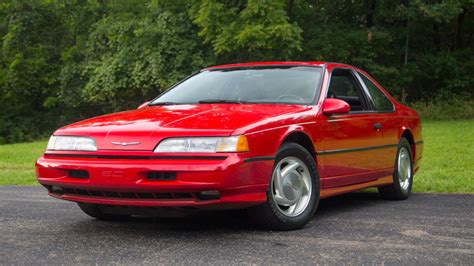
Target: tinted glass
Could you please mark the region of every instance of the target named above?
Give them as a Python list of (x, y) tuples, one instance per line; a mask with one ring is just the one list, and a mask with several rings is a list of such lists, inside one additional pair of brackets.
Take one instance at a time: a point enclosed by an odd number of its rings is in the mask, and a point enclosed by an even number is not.
[(319, 89), (319, 84), (321, 77), (322, 69), (318, 67), (301, 67), (256, 68), (236, 68), (205, 71), (191, 77), (173, 88), (155, 100), (152, 104), (159, 104), (160, 102), (181, 103), (198, 103), (202, 101), (211, 101), (215, 100), (228, 101), (236, 101), (254, 103), (270, 103), (311, 104), (314, 98)]
[(334, 98), (343, 100), (349, 104), (351, 108), (351, 111), (361, 111), (365, 109), (359, 87), (350, 71), (342, 69), (337, 69), (332, 72), (327, 98)]
[(371, 82), (368, 78), (361, 74), (359, 74), (366, 86), (371, 96), (375, 106), (376, 111), (393, 111), (393, 105), (391, 102), (375, 84)]

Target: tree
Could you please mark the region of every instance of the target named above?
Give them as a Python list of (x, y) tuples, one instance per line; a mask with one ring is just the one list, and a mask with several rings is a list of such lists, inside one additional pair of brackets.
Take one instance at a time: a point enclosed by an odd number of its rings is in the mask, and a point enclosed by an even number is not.
[(237, 1), (224, 1), (205, 0), (201, 1), (194, 1), (194, 6), (191, 11), (195, 23), (199, 26), (200, 30), (198, 34), (203, 38), (204, 42), (212, 45), (214, 51), (218, 57), (218, 62), (261, 60), (288, 60), (298, 52), (301, 51), (301, 30), (296, 23), (290, 23), (289, 18), (285, 10), (285, 3), (281, 0), (259, 0)]
[(406, 102), (454, 99), (471, 100), (474, 95), (474, 77), (471, 72), (474, 67), (474, 2), (470, 0), (401, 0), (367, 0), (361, 1), (343, 0), (147, 0), (110, 1), (96, 0), (2, 0), (0, 4), (0, 136), (0, 143), (33, 139), (49, 135), (55, 127), (100, 114), (133, 108), (139, 104), (154, 97), (180, 79), (206, 66), (223, 63), (278, 60), (333, 61), (352, 64), (368, 71), (395, 96)]
[(53, 115), (53, 109), (51, 108), (56, 100), (54, 93), (59, 83), (57, 78), (60, 70), (59, 61), (65, 29), (62, 24), (56, 8), (53, 4), (21, 2), (3, 3), (2, 8), (7, 9), (2, 20), (2, 29), (3, 33), (2, 40), (0, 80), (0, 99), (2, 103), (0, 107), (0, 141), (14, 141), (38, 137), (44, 131), (52, 126), (51, 119), (44, 119)]

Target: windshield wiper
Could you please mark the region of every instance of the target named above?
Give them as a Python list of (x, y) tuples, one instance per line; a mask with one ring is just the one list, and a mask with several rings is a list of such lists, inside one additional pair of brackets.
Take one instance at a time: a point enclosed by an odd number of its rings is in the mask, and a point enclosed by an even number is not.
[(201, 104), (204, 103), (233, 103), (242, 104), (249, 103), (248, 101), (232, 100), (214, 99), (208, 99), (204, 100), (201, 100), (197, 102)]
[(153, 106), (166, 105), (175, 105), (180, 103), (172, 102), (157, 102), (149, 104), (149, 106)]

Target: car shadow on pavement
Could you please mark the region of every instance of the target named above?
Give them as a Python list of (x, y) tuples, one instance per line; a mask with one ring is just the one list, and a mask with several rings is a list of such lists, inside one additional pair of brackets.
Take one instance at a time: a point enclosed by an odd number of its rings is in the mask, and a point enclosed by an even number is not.
[(313, 219), (319, 216), (330, 215), (336, 214), (348, 211), (351, 211), (363, 208), (368, 208), (372, 206), (382, 204), (387, 201), (382, 199), (380, 195), (376, 192), (355, 192), (353, 193), (345, 194), (321, 200), (318, 209), (314, 218)]
[[(91, 219), (83, 219), (74, 226), (74, 230), (89, 229), (92, 227), (98, 227), (109, 231), (114, 229), (125, 230), (150, 232), (158, 230), (162, 231), (179, 232), (203, 232), (210, 231), (214, 232), (219, 231), (267, 231), (257, 226), (245, 210), (201, 212), (183, 217), (174, 218), (164, 217), (133, 217), (119, 221), (102, 221)], [(315, 216), (312, 221), (305, 228), (316, 226), (320, 220), (324, 220), (327, 217), (333, 217), (344, 213), (362, 209), (370, 209), (375, 205), (377, 206), (386, 202), (377, 193), (369, 192), (356, 192), (321, 200)]]

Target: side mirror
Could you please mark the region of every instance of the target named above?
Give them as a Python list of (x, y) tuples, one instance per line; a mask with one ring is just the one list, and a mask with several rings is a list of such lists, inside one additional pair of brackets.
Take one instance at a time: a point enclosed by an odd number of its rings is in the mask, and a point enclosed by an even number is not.
[(147, 105), (152, 101), (148, 101), (140, 105), (137, 109), (141, 109), (147, 107), (145, 106), (149, 106)]
[(350, 107), (348, 103), (342, 100), (338, 99), (331, 98), (327, 98), (323, 103), (323, 113), (327, 115), (340, 114), (344, 114), (349, 112), (350, 111)]

